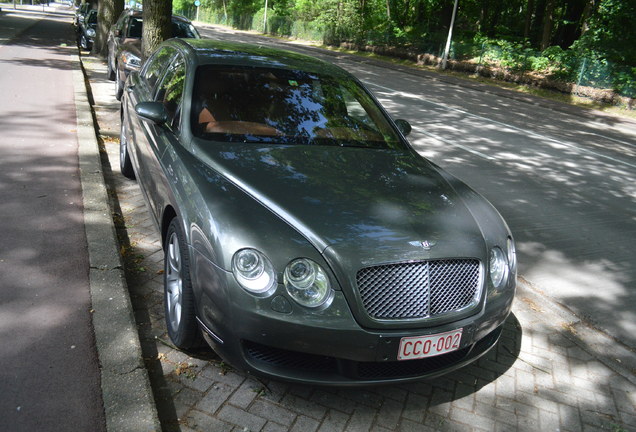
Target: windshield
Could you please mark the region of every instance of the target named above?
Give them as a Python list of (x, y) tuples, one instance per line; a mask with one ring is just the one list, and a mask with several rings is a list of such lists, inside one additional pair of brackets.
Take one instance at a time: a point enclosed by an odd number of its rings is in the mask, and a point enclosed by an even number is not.
[[(188, 22), (175, 20), (173, 19), (171, 26), (172, 37), (185, 38), (199, 38), (199, 35), (194, 26)], [(130, 24), (128, 34), (128, 38), (142, 38), (142, 18), (132, 18)]]
[(300, 71), (270, 68), (221, 67), (210, 65), (199, 67), (196, 74), (192, 105), (192, 129), (195, 136), (212, 141), (352, 146), (391, 149), (404, 148), (404, 145), (378, 106), (362, 87), (352, 79), (343, 79)]
[(183, 38), (198, 38), (199, 36), (193, 25), (187, 22), (172, 20), (172, 37)]
[(93, 10), (91, 10), (88, 15), (86, 20), (88, 24), (97, 24), (97, 11)]

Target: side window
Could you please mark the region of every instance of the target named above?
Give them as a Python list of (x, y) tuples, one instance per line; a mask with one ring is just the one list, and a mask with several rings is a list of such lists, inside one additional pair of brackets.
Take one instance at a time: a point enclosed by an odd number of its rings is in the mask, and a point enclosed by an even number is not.
[(343, 95), (346, 106), (348, 116), (353, 119), (375, 130), (374, 122), (372, 120), (368, 115), (364, 108), (354, 95), (349, 92), (347, 88), (343, 88)]
[(164, 47), (151, 56), (148, 60), (141, 74), (147, 83), (149, 89), (152, 94), (157, 83), (166, 70), (166, 67), (170, 60), (174, 56), (175, 52), (174, 48)]
[(141, 38), (142, 36), (142, 20), (137, 18), (131, 17), (128, 23), (127, 24), (127, 37), (130, 38)]
[(155, 100), (163, 103), (168, 114), (168, 124), (178, 130), (185, 82), (186, 71), (184, 59), (181, 55), (177, 55), (173, 60), (168, 69), (162, 81), (157, 90)]

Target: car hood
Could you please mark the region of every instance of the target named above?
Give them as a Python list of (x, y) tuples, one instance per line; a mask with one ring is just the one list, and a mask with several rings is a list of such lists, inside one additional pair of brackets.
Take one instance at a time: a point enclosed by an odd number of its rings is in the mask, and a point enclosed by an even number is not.
[(142, 40), (139, 38), (126, 38), (121, 45), (120, 51), (126, 51), (131, 53), (141, 59), (141, 48)]
[(333, 261), (342, 263), (349, 261), (354, 266), (391, 262), (448, 257), (473, 257), (484, 258), (484, 242), (482, 232), (464, 201), (431, 163), (413, 153), (402, 151), (320, 146), (254, 146), (234, 144), (207, 143), (197, 147), (198, 157), (301, 233), (321, 252)]

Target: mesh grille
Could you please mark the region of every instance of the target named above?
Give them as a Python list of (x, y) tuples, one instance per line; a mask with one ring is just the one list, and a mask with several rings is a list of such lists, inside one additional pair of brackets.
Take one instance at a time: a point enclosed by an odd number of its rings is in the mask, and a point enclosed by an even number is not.
[(357, 284), (365, 309), (370, 316), (377, 319), (422, 319), (436, 316), (468, 307), (476, 303), (479, 298), (480, 278), (480, 265), (477, 259), (452, 259), (382, 265), (361, 269), (357, 274)]
[(312, 371), (335, 372), (337, 369), (336, 359), (330, 357), (285, 350), (263, 345), (257, 343), (246, 341), (244, 343), (246, 355), (254, 360), (272, 365), (291, 369)]

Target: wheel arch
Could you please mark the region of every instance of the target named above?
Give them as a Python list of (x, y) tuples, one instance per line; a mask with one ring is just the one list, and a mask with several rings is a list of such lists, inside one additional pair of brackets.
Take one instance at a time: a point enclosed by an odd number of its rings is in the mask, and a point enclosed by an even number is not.
[(162, 245), (164, 245), (166, 240), (167, 232), (170, 224), (173, 219), (177, 217), (177, 213), (175, 209), (170, 205), (168, 205), (163, 212), (161, 223), (161, 233)]

